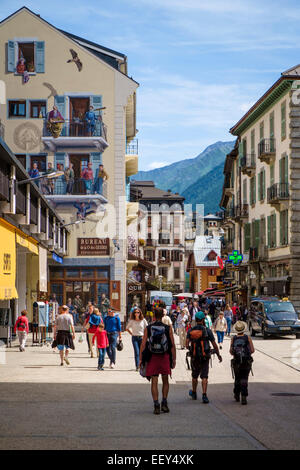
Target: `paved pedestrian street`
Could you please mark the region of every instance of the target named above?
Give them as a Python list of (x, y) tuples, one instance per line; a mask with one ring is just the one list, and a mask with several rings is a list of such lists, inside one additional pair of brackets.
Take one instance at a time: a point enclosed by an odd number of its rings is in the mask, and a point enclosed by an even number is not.
[[(221, 365), (215, 357), (210, 373), (208, 393), (210, 404), (204, 405), (201, 400), (193, 401), (189, 398), (190, 374), (185, 365), (185, 351), (177, 349), (177, 365), (170, 383), (169, 404), (170, 414), (154, 415), (149, 383), (135, 371), (132, 345), (130, 337), (126, 332), (123, 336), (124, 350), (117, 354), (116, 369), (108, 369), (108, 359), (103, 372), (97, 370), (97, 359), (88, 357), (86, 343), (79, 343), (77, 334), (75, 351), (70, 353), (70, 365), (61, 367), (58, 353), (53, 351), (50, 346), (32, 346), (30, 336), (24, 353), (20, 353), (16, 344), (11, 348), (1, 348), (0, 383), (1, 396), (0, 403), (0, 449), (104, 449), (108, 450), (147, 449), (167, 450), (222, 449), (299, 449), (300, 435), (299, 417), (300, 409), (300, 378), (299, 371), (280, 360), (279, 356), (292, 356), (293, 339), (286, 338), (263, 341), (258, 337), (253, 340), (257, 350), (254, 356), (254, 377), (250, 377), (250, 394), (247, 407), (233, 401), (229, 350), (229, 339), (225, 339), (222, 352), (223, 360)], [(289, 396), (273, 396), (287, 393), (295, 395)], [(272, 358), (273, 350), (276, 350), (276, 358)]]

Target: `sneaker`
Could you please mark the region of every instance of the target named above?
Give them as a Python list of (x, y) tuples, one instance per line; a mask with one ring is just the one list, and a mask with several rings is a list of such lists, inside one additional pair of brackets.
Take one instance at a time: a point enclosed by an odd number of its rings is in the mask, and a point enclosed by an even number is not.
[(247, 405), (247, 397), (246, 396), (242, 396), (241, 399), (241, 404), (243, 405)]
[(222, 350), (222, 345), (219, 345), (220, 350)]
[(234, 397), (237, 402), (241, 401), (240, 400), (240, 394), (234, 394)]
[(161, 411), (165, 413), (168, 413), (170, 411), (168, 407), (167, 401), (163, 401), (161, 404)]
[(208, 404), (209, 402), (209, 400), (206, 394), (203, 394), (202, 397), (202, 401), (204, 404)]
[(189, 395), (193, 400), (197, 400), (197, 393), (192, 390), (189, 390)]
[(110, 369), (114, 369), (114, 364), (112, 363), (110, 363), (110, 367), (109, 365)]
[(139, 371), (139, 367), (136, 367), (136, 371), (138, 372)]
[(23, 347), (19, 346), (19, 351), (22, 352), (22, 348)]
[(63, 362), (59, 365), (62, 366), (64, 365)]
[(67, 365), (70, 365), (70, 363), (67, 357), (64, 357), (64, 361), (65, 361)]
[(160, 404), (154, 404), (154, 411), (153, 413), (158, 415), (159, 413), (160, 415)]

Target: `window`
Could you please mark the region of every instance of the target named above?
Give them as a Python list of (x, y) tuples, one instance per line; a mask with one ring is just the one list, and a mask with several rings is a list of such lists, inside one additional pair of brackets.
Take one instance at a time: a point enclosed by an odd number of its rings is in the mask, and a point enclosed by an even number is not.
[(24, 100), (21, 100), (17, 101), (10, 101), (8, 102), (9, 110), (9, 117), (26, 117), (26, 101)]
[(255, 153), (255, 130), (252, 130), (251, 133), (251, 155), (254, 155)]
[(159, 275), (160, 275), (167, 279), (168, 277), (168, 268), (160, 267), (159, 270)]
[(263, 120), (260, 124), (260, 141), (264, 139), (264, 122)]
[(247, 179), (244, 179), (243, 182), (243, 204), (247, 204)]
[(15, 154), (16, 157), (24, 168), (26, 169), (26, 155), (24, 154)]
[(46, 101), (42, 100), (44, 101), (30, 101), (30, 117), (33, 118), (46, 118), (47, 110), (47, 106)]
[(280, 212), (280, 245), (284, 246), (287, 245), (288, 245), (288, 210), (285, 210)]
[(25, 70), (29, 73), (45, 73), (45, 57), (44, 59), (45, 51), (45, 45), (44, 41), (35, 41), (31, 39), (19, 41), (9, 40), (7, 44), (7, 71), (19, 74), (23, 74)]
[(255, 176), (250, 179), (250, 204), (252, 205), (256, 203), (256, 178)]
[(276, 241), (276, 214), (272, 214), (271, 216), (268, 216), (268, 244), (269, 248), (275, 248), (277, 244)]
[(18, 45), (18, 63), (19, 65), (20, 61), (24, 61), (24, 63), (25, 67), (28, 72), (34, 72), (35, 70), (35, 51), (34, 42), (25, 42), (23, 43), (19, 42)]
[(258, 200), (263, 201), (265, 198), (265, 170), (263, 169), (258, 175)]
[(180, 279), (180, 268), (174, 268), (174, 279)]

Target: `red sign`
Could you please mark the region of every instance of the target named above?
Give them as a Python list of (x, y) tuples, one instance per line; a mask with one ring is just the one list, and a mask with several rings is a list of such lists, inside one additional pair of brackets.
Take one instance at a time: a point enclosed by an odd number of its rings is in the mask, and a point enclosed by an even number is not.
[(224, 269), (224, 265), (223, 261), (220, 257), (219, 255), (217, 258), (217, 259), (220, 269), (224, 270), (222, 269)]

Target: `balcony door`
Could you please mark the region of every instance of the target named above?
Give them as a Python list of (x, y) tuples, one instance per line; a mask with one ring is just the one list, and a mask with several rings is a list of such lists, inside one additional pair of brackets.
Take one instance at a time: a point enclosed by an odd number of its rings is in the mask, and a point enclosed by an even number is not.
[(90, 160), (90, 155), (86, 154), (70, 154), (69, 157), (69, 162), (73, 164), (74, 174), (75, 178), (80, 178), (81, 176), (82, 171), (87, 167)]
[(90, 98), (70, 98), (69, 103), (70, 101), (70, 112), (69, 114), (71, 123), (70, 126), (70, 136), (85, 136), (85, 128), (84, 121), (85, 113), (89, 110), (90, 102)]

